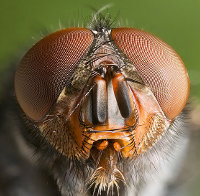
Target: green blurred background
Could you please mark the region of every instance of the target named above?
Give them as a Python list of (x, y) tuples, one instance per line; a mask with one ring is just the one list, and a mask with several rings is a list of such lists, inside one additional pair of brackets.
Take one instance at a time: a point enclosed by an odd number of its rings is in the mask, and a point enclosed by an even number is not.
[[(14, 62), (18, 62), (28, 48), (34, 43), (40, 39), (44, 34), (52, 32), (60, 28), (61, 24), (64, 27), (75, 26), (83, 24), (87, 26), (94, 11), (106, 5), (111, 3), (113, 7), (109, 8), (109, 13), (120, 22), (122, 26), (130, 26), (142, 29), (156, 35), (165, 41), (175, 49), (184, 61), (189, 73), (191, 84), (191, 98), (192, 102), (199, 103), (200, 97), (200, 65), (199, 61), (200, 51), (200, 0), (115, 0), (111, 1), (105, 0), (31, 0), (10, 0), (6, 1), (0, 0), (0, 74), (4, 73), (9, 66)], [(195, 179), (191, 181), (187, 191), (185, 195), (200, 196), (200, 174)], [(197, 121), (196, 125), (200, 127), (200, 107), (198, 107), (197, 112), (193, 114)], [(198, 144), (200, 139), (194, 141)], [(199, 156), (200, 152), (193, 156)], [(197, 160), (198, 167), (200, 163)]]

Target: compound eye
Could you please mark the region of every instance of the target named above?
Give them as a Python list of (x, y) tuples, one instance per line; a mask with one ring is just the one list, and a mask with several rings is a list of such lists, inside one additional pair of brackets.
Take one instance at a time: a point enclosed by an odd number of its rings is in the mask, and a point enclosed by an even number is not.
[(112, 30), (111, 36), (115, 43), (128, 58), (132, 62), (138, 73), (141, 77), (146, 85), (150, 88), (157, 100), (160, 106), (168, 119), (174, 119), (183, 109), (187, 101), (189, 94), (189, 80), (188, 76), (187, 71), (182, 61), (175, 51), (168, 45), (164, 42), (156, 37), (146, 32), (137, 29), (131, 28), (117, 28)]
[(50, 110), (52, 106), (56, 101), (59, 95), (64, 88), (64, 87), (69, 85), (71, 77), (75, 71), (77, 66), (85, 54), (86, 54), (94, 39), (92, 32), (88, 29), (84, 28), (68, 28), (63, 30), (58, 31), (47, 36), (34, 45), (25, 55), (19, 64), (16, 71), (15, 80), (15, 89), (16, 97), (18, 101), (20, 106), (26, 115), (34, 121), (41, 121)]

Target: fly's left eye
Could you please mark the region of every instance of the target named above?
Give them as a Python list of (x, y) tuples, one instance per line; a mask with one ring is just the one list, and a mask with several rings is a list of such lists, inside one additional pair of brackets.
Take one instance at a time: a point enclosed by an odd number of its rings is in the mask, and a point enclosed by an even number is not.
[(146, 85), (150, 88), (157, 100), (163, 111), (168, 119), (174, 119), (184, 108), (188, 98), (189, 94), (189, 80), (188, 76), (187, 71), (182, 61), (175, 51), (168, 45), (164, 42), (158, 38), (154, 36), (149, 33), (136, 29), (132, 28), (117, 28), (112, 30), (112, 38), (114, 42), (129, 59), (137, 70), (138, 73)]
[(89, 29), (83, 28), (69, 28), (54, 33), (49, 35), (41, 40), (37, 43), (28, 51), (19, 64), (16, 72), (15, 79), (15, 91), (18, 102), (25, 114), (34, 121), (41, 121), (50, 110), (52, 106), (56, 101), (61, 92), (65, 86), (69, 85), (71, 77), (75, 71), (78, 64), (82, 58), (85, 54), (92, 43), (94, 38), (92, 33)]

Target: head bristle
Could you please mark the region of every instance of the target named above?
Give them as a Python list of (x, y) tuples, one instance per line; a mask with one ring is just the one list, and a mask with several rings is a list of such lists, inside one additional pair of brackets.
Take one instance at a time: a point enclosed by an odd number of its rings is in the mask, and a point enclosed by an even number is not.
[(89, 179), (87, 184), (89, 189), (93, 186), (94, 186), (93, 193), (94, 196), (96, 192), (98, 194), (96, 195), (101, 195), (102, 190), (103, 191), (106, 191), (108, 196), (111, 192), (111, 196), (115, 187), (119, 196), (119, 187), (118, 183), (121, 182), (123, 182), (125, 185), (126, 183), (125, 179), (121, 171), (117, 169), (118, 168), (111, 170), (113, 171), (108, 171), (104, 168), (102, 167), (98, 167), (100, 168), (97, 168)]
[(95, 12), (89, 25), (89, 28), (98, 32), (102, 32), (104, 30), (110, 30), (113, 22), (112, 19), (111, 15), (108, 12), (103, 14), (102, 12), (107, 9), (111, 7), (112, 5), (113, 4), (108, 4), (104, 6)]

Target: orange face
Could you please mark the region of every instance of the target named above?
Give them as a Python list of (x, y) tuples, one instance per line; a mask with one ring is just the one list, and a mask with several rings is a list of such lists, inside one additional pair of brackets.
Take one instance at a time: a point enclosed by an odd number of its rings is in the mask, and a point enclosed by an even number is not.
[[(15, 89), (16, 97), (22, 110), (30, 120), (34, 123), (50, 145), (69, 159), (75, 157), (80, 160), (91, 159), (99, 164), (99, 168), (117, 169), (118, 155), (125, 159), (135, 159), (153, 146), (168, 129), (174, 120), (182, 111), (187, 101), (189, 93), (189, 81), (187, 71), (181, 59), (171, 47), (156, 37), (146, 32), (132, 28), (124, 28), (108, 29), (104, 31), (95, 31), (84, 28), (68, 28), (49, 35), (34, 45), (22, 59), (17, 69), (15, 77)], [(103, 153), (103, 157), (98, 155)]]

